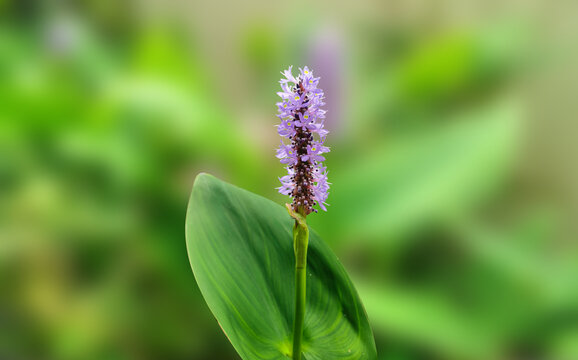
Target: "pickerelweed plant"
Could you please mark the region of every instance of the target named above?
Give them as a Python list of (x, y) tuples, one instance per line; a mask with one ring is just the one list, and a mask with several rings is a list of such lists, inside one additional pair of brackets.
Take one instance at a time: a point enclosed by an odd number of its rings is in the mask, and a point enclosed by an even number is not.
[(373, 336), (364, 308), (348, 275), (331, 250), (306, 223), (306, 217), (319, 209), (326, 211), (329, 186), (324, 155), (330, 149), (324, 144), (328, 131), (323, 128), (326, 112), (322, 109), (324, 94), (318, 87), (319, 79), (305, 66), (295, 78), (289, 66), (280, 82), (282, 91), (278, 93), (282, 100), (277, 105), (279, 119), (278, 132), (283, 138), (276, 155), (285, 166), (288, 173), (280, 178), (279, 192), (292, 198), (291, 204), (286, 204), (286, 211), (276, 203), (221, 181), (207, 174), (199, 174), (195, 181), (188, 208), (186, 226), (187, 248), (191, 265), (198, 285), (208, 305), (232, 344), (243, 359), (293, 359), (322, 360), (343, 359), (356, 360), (377, 358)]
[(279, 81), (283, 91), (277, 93), (283, 100), (277, 104), (281, 124), (277, 126), (279, 135), (290, 140), (290, 144), (285, 144), (282, 140), (276, 155), (285, 166), (288, 174), (279, 179), (282, 185), (278, 188), (280, 193), (291, 196), (293, 200), (292, 204), (287, 206), (289, 213), (295, 220), (293, 232), (295, 260), (295, 314), (293, 338), (293, 359), (300, 360), (301, 356), (302, 334), (306, 303), (306, 278), (307, 252), (309, 233), (305, 217), (312, 212), (316, 212), (315, 205), (326, 211), (325, 201), (328, 196), (327, 168), (321, 163), (326, 159), (321, 155), (330, 151), (324, 144), (328, 131), (324, 129), (325, 110), (322, 110), (324, 94), (322, 90), (317, 88), (320, 78), (315, 78), (306, 65), (295, 78), (292, 73), (292, 67), (282, 73), (285, 77)]

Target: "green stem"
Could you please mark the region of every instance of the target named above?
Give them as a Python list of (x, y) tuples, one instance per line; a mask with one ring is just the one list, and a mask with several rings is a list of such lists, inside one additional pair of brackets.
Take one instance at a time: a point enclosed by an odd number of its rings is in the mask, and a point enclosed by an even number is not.
[(303, 327), (305, 314), (306, 298), (306, 276), (307, 254), (309, 231), (304, 217), (299, 214), (295, 214), (295, 223), (293, 231), (295, 259), (295, 313), (294, 330), (293, 345), (293, 360), (301, 360)]

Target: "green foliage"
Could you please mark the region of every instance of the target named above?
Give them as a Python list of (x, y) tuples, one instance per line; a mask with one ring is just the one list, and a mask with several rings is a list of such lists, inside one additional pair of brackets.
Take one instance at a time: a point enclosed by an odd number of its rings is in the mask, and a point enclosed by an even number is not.
[(404, 240), (403, 236), (430, 219), (436, 217), (438, 221), (450, 214), (466, 211), (486, 197), (503, 178), (514, 157), (520, 123), (519, 107), (506, 99), (471, 114), (460, 115), (451, 122), (432, 130), (404, 137), (376, 146), (370, 151), (357, 152), (355, 156), (359, 159), (353, 164), (339, 163), (332, 167), (332, 180), (331, 211), (327, 216), (311, 219), (317, 227), (332, 239), (358, 237), (383, 244), (385, 240)]
[[(209, 306), (233, 345), (244, 359), (282, 359), (291, 356), (292, 332), (294, 313), (294, 261), (292, 231), (293, 222), (284, 208), (266, 199), (223, 182), (209, 175), (201, 174), (196, 179), (189, 204), (186, 229), (189, 258), (199, 286)], [(307, 290), (307, 302), (303, 344), (303, 353), (306, 360), (355, 359), (377, 359), (373, 336), (360, 300), (344, 269), (328, 246), (312, 230), (309, 244)]]

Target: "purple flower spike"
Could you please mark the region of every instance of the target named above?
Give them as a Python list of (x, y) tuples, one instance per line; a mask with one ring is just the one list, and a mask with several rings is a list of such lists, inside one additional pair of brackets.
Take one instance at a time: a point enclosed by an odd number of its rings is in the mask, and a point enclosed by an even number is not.
[(278, 111), (278, 116), (281, 120), (281, 124), (277, 126), (279, 135), (292, 141), (289, 145), (282, 142), (276, 154), (282, 164), (287, 165), (288, 175), (279, 178), (282, 185), (278, 189), (281, 194), (290, 195), (293, 199), (292, 206), (294, 211), (307, 215), (318, 210), (312, 207), (317, 204), (322, 210), (326, 211), (329, 183), (327, 179), (327, 171), (322, 162), (326, 158), (321, 155), (330, 151), (324, 144), (328, 131), (324, 129), (325, 110), (322, 110), (324, 95), (322, 90), (317, 88), (319, 81), (308, 67), (300, 68), (299, 76), (293, 77), (291, 65), (288, 70), (281, 72), (284, 77), (280, 81), (282, 92), (277, 93), (283, 101), (277, 103)]

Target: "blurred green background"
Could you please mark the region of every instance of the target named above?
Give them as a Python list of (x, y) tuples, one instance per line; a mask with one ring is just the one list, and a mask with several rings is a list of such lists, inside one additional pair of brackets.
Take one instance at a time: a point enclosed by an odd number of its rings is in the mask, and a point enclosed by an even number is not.
[(184, 237), (185, 210), (193, 180), (203, 170), (282, 204), (288, 200), (274, 191), (283, 170), (273, 153), (279, 139), (274, 128), (279, 72), (291, 65), (309, 65), (319, 77), (327, 98), (330, 155), (326, 158), (332, 185), (329, 212), (311, 216), (310, 223), (333, 248), (355, 280), (374, 329), (380, 359), (578, 359), (578, 174), (577, 107), (578, 61), (576, 1), (402, 1), (310, 2), (133, 0), (34, 1), (1, 0), (0, 13), (0, 359), (238, 359), (198, 291), (187, 259)]

